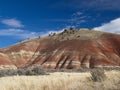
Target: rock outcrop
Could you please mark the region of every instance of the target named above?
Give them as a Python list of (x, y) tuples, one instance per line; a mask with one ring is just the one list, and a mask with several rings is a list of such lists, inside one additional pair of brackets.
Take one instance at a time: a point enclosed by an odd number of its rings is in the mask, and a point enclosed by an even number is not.
[(107, 33), (93, 30), (85, 30), (82, 29), (78, 30), (66, 30), (60, 33), (40, 38), (41, 37), (38, 38), (30, 39), (0, 50), (0, 66), (5, 65), (10, 65), (15, 68), (16, 67), (27, 67), (35, 65), (39, 65), (41, 67), (45, 69), (73, 69), (86, 68), (105, 67), (119, 67), (120, 65), (120, 35), (118, 34)]

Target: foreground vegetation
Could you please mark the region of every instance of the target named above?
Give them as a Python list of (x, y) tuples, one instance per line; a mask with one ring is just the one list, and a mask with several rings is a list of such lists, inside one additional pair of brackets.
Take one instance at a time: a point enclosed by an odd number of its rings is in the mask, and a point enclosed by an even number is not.
[(27, 76), (40, 75), (48, 75), (48, 73), (44, 70), (38, 67), (33, 67), (35, 68), (28, 68), (30, 69), (26, 68), (14, 69), (7, 69), (3, 70), (5, 69), (1, 70), (0, 71), (0, 77), (11, 76), (19, 75), (19, 76), (23, 75)]
[(0, 80), (0, 89), (3, 90), (120, 90), (120, 72), (119, 70), (115, 70), (105, 71), (105, 72), (101, 70), (94, 70), (90, 72), (79, 73), (81, 72), (57, 72), (49, 73), (49, 75), (30, 76), (18, 76), (20, 75), (5, 77), (1, 77)]
[(0, 77), (13, 76), (19, 75), (20, 76), (24, 76), (22, 75), (27, 76), (42, 75), (49, 75), (49, 73), (60, 72), (66, 72), (71, 73), (75, 72), (78, 73), (91, 72), (91, 74), (95, 76), (97, 72), (98, 73), (97, 77), (99, 74), (104, 76), (104, 77), (101, 78), (104, 78), (105, 77), (104, 74), (104, 71), (108, 71), (115, 70), (120, 71), (120, 67), (103, 68), (99, 69), (101, 68), (96, 68), (92, 69), (86, 68), (82, 69), (84, 68), (78, 69), (60, 69), (46, 70), (43, 69), (38, 66), (32, 66), (34, 67), (25, 68), (11, 69), (1, 69), (0, 72)]

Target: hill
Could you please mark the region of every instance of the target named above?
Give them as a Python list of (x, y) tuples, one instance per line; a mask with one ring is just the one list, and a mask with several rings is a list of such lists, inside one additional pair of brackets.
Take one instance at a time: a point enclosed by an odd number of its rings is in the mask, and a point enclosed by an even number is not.
[(72, 69), (87, 68), (106, 67), (119, 67), (120, 65), (120, 35), (118, 34), (109, 33), (92, 30), (86, 29), (75, 30), (71, 29), (69, 30), (64, 30), (63, 32), (56, 34), (54, 33), (48, 36), (44, 37), (40, 37), (23, 41), (11, 46), (1, 49), (0, 50), (0, 68), (11, 68), (9, 67), (16, 69), (14, 68), (21, 67), (27, 67), (37, 65), (45, 69)]

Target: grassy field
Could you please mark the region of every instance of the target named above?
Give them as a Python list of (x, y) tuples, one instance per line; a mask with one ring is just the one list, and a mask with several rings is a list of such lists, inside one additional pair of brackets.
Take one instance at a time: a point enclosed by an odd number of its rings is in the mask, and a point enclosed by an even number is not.
[(120, 71), (113, 70), (111, 71), (106, 71), (105, 73), (107, 77), (108, 78), (104, 81), (100, 82), (94, 82), (94, 81), (90, 79), (91, 75), (89, 72), (82, 73), (78, 72), (80, 73), (73, 72), (73, 73), (60, 72), (50, 73), (50, 75), (36, 76), (17, 76), (5, 77), (1, 77), (0, 80), (0, 90), (120, 90)]

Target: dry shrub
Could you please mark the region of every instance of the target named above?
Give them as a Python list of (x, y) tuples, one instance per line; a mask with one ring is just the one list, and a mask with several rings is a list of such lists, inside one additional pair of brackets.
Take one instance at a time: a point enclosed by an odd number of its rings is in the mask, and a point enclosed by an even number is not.
[(105, 73), (103, 69), (95, 69), (91, 70), (90, 74), (91, 72), (91, 79), (96, 82), (100, 82), (105, 80), (106, 78), (106, 77)]
[(0, 77), (9, 76), (22, 75), (30, 76), (35, 75), (48, 75), (48, 73), (44, 70), (38, 67), (36, 67), (29, 69), (30, 68), (26, 68), (16, 69), (17, 70), (12, 69), (0, 70)]

